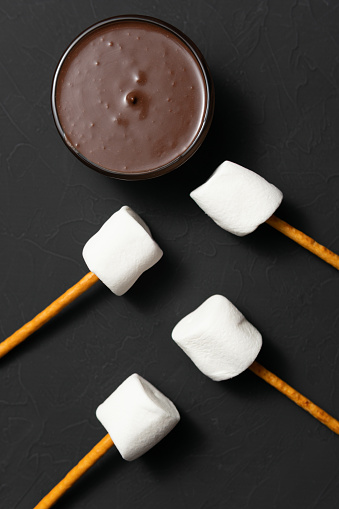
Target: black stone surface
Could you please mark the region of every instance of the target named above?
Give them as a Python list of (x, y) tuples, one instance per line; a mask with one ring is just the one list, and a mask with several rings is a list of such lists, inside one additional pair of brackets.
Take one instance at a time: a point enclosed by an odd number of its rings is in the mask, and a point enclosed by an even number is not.
[[(1, 338), (7, 337), (88, 272), (80, 254), (86, 241), (114, 211), (127, 203), (145, 219), (166, 254), (160, 263), (142, 277), (124, 297), (116, 297), (99, 284), (0, 362), (0, 508), (31, 509), (106, 433), (95, 417), (95, 408), (130, 374), (138, 371), (176, 403), (183, 420), (165, 440), (141, 459), (127, 464), (113, 449), (55, 506), (60, 508), (179, 509), (235, 508), (268, 509), (338, 508), (339, 437), (248, 371), (230, 382), (216, 383), (203, 376), (169, 337), (178, 320), (215, 292), (226, 295), (263, 334), (264, 344), (258, 360), (330, 413), (339, 418), (338, 272), (264, 224), (247, 238), (237, 238), (215, 226), (187, 195), (227, 158), (255, 171), (284, 191), (284, 202), (276, 214), (333, 250), (339, 252), (339, 97), (339, 4), (335, 0), (283, 1), (112, 1), (2, 0), (0, 6), (1, 86), (0, 284)], [(210, 66), (216, 88), (216, 112), (211, 130), (203, 146), (189, 162), (173, 173), (153, 181), (125, 182), (107, 179), (79, 163), (65, 147), (54, 126), (50, 105), (50, 86), (57, 61), (71, 40), (86, 27), (106, 17), (126, 13), (138, 13), (158, 17), (180, 28), (199, 46)]]

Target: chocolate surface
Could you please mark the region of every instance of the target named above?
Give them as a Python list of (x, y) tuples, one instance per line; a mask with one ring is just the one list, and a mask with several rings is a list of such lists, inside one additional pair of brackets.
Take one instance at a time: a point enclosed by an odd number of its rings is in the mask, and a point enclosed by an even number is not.
[(153, 23), (131, 20), (113, 22), (102, 26), (85, 35), (71, 50), (62, 64), (57, 82), (55, 98), (57, 113), (68, 144), (92, 162), (106, 169), (118, 172), (147, 172), (168, 164), (186, 151), (198, 134), (204, 118), (207, 100), (205, 80), (200, 65), (191, 50), (173, 33)]

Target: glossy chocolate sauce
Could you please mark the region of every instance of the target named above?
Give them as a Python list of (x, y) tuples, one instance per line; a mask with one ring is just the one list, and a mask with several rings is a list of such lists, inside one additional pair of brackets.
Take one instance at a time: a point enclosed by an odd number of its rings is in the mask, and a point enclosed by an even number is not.
[(206, 80), (196, 57), (181, 39), (167, 29), (150, 22), (131, 20), (110, 22), (84, 35), (68, 53), (60, 68), (55, 89), (55, 105), (58, 119), (68, 144), (91, 162), (113, 172), (130, 173), (148, 172), (168, 164), (184, 153), (196, 138), (201, 128), (207, 108)]

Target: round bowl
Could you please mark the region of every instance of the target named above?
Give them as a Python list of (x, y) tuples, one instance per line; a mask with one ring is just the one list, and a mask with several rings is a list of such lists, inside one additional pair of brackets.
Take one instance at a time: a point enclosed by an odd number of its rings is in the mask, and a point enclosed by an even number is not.
[(61, 58), (55, 71), (52, 88), (52, 108), (55, 124), (64, 142), (74, 155), (91, 168), (107, 176), (127, 180), (149, 179), (168, 173), (181, 165), (195, 153), (205, 138), (211, 124), (214, 108), (214, 87), (208, 67), (201, 53), (192, 41), (176, 28), (158, 19), (136, 15), (125, 15), (104, 20), (86, 29), (71, 43)]

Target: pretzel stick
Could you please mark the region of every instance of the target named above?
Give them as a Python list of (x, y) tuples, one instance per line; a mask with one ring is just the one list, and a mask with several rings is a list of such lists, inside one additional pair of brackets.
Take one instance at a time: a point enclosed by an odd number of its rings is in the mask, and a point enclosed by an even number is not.
[(11, 350), (40, 328), (69, 304), (75, 300), (79, 296), (96, 283), (98, 279), (94, 273), (90, 272), (89, 273), (57, 299), (41, 312), (34, 318), (19, 329), (0, 344), (0, 358), (7, 354)]
[(285, 235), (326, 262), (334, 267), (339, 270), (339, 255), (336, 254), (322, 245), (318, 243), (313, 239), (302, 232), (296, 229), (284, 221), (274, 215), (273, 215), (265, 222), (269, 225)]
[(108, 433), (82, 460), (52, 489), (35, 507), (34, 509), (48, 509), (54, 505), (63, 495), (68, 490), (72, 487), (75, 482), (101, 458), (114, 444)]
[(339, 421), (333, 417), (316, 405), (274, 374), (255, 361), (249, 368), (247, 368), (290, 399), (330, 429), (337, 434), (339, 434)]

